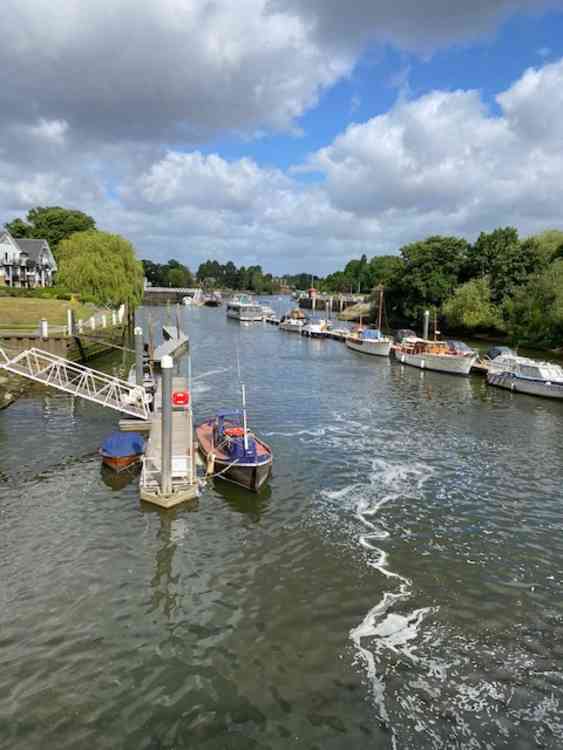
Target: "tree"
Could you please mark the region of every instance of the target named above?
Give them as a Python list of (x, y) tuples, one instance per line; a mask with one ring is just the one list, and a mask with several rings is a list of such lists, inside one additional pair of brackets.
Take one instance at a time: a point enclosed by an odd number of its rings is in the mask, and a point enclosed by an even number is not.
[(558, 258), (563, 257), (563, 231), (555, 229), (550, 229), (536, 235), (531, 236), (528, 240), (535, 240), (537, 244), (540, 253), (548, 264), (549, 263)]
[(529, 275), (534, 272), (540, 272), (545, 266), (545, 260), (542, 256), (539, 244), (532, 238), (522, 243), (519, 239), (517, 230), (511, 227), (497, 229), (490, 233), (481, 233), (477, 241), (470, 249), (468, 263), (468, 272), (471, 277), (479, 277), (488, 276), (491, 290), (491, 298), (494, 304), (501, 304), (505, 298), (511, 295), (517, 287), (525, 284)]
[(95, 230), (95, 220), (90, 216), (78, 210), (66, 209), (62, 207), (55, 206), (53, 207), (39, 207), (29, 210), (27, 214), (27, 223), (18, 218), (11, 222), (6, 224), (6, 228), (14, 237), (44, 239), (48, 241), (51, 248), (58, 260), (58, 246), (60, 242), (77, 232)]
[(530, 277), (527, 284), (516, 291), (513, 297), (505, 301), (505, 312), (509, 332), (514, 341), (518, 343), (525, 343), (543, 346), (553, 346), (560, 345), (563, 338), (563, 260), (556, 260), (541, 273)]
[(442, 311), (449, 327), (470, 330), (495, 328), (502, 329), (502, 320), (498, 310), (491, 302), (491, 292), (487, 278), (472, 279), (456, 289), (453, 295), (444, 305)]
[(99, 304), (116, 306), (123, 303), (134, 306), (142, 301), (143, 291), (143, 266), (137, 259), (132, 245), (123, 237), (94, 230), (76, 233), (61, 242), (59, 248), (59, 265), (58, 280), (61, 285), (90, 299)]
[(423, 308), (430, 307), (440, 308), (451, 295), (458, 284), (462, 270), (467, 262), (469, 246), (465, 240), (449, 236), (432, 236), (423, 241), (416, 242), (403, 247), (400, 252), (403, 263), (403, 271), (397, 292), (401, 295), (400, 311), (408, 320), (417, 318)]
[(171, 267), (169, 262), (169, 268), (166, 274), (166, 279), (170, 287), (181, 288), (188, 288), (194, 286), (193, 277), (188, 268), (180, 264), (176, 266)]

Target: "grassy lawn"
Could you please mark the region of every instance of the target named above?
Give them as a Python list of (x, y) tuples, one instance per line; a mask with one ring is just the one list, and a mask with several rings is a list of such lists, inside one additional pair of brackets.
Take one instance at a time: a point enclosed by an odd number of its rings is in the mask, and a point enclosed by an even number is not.
[(89, 304), (73, 303), (63, 300), (56, 300), (10, 297), (1, 297), (0, 302), (0, 329), (21, 330), (35, 330), (41, 318), (47, 319), (50, 325), (67, 325), (67, 309), (73, 309), (77, 320), (81, 318), (86, 319), (96, 312), (96, 306)]

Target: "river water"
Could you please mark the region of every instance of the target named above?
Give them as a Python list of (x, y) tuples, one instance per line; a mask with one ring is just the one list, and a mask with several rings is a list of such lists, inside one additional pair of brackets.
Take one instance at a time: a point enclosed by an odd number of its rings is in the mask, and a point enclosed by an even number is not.
[[(183, 309), (193, 346), (194, 404), (197, 418), (240, 403), (237, 358), (248, 393), (251, 425), (274, 447), (274, 475), (268, 490), (258, 497), (219, 481), (207, 487), (197, 502), (165, 513), (139, 501), (136, 479), (121, 487), (102, 471), (95, 451), (118, 417), (96, 406), (38, 388), (0, 414), (0, 747), (12, 750), (87, 748), (170, 750), (180, 748), (397, 748), (512, 748), (563, 748), (563, 497), (562, 404), (488, 388), (481, 377), (466, 379), (421, 371), (349, 351), (339, 342), (307, 340), (262, 324), (246, 327), (225, 318), (224, 309)], [(123, 363), (118, 353), (98, 365), (118, 373)]]

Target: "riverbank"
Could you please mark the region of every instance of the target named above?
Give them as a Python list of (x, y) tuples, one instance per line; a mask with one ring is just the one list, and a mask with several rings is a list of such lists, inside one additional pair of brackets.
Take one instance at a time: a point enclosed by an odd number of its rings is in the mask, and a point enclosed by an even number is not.
[(30, 386), (23, 378), (13, 375), (12, 375), (0, 370), (0, 410), (6, 408), (16, 401), (26, 390)]

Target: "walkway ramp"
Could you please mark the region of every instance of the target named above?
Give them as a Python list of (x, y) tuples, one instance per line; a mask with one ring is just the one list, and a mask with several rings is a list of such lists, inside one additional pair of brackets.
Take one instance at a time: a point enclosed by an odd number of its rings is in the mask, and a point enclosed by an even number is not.
[(149, 418), (149, 411), (146, 401), (146, 394), (144, 388), (98, 371), (73, 362), (37, 348), (32, 348), (10, 358), (0, 347), (0, 368), (10, 372), (111, 409), (145, 420)]

